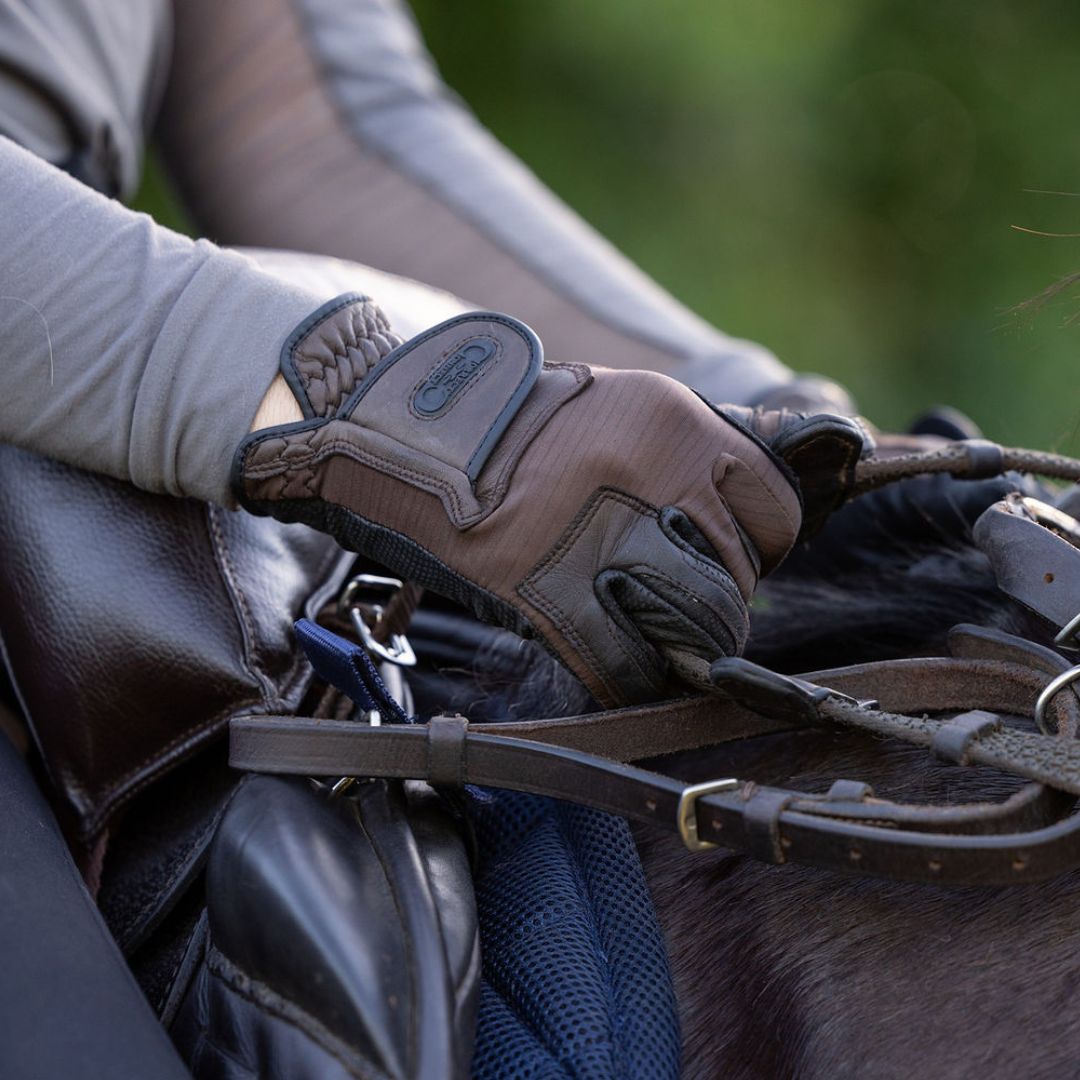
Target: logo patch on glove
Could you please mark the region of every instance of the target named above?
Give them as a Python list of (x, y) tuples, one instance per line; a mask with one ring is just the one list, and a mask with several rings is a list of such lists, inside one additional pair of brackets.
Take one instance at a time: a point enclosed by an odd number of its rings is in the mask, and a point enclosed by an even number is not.
[(499, 349), (498, 342), (489, 337), (476, 337), (457, 346), (445, 360), (441, 361), (415, 391), (411, 401), (412, 410), (421, 418), (435, 418), (449, 409), (466, 388), (473, 383), (496, 356)]

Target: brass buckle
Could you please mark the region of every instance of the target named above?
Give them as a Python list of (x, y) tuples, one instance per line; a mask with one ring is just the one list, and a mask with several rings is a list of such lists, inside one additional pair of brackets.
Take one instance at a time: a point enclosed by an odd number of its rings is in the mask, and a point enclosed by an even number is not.
[(738, 786), (739, 782), (736, 778), (727, 778), (688, 786), (682, 791), (677, 808), (676, 818), (679, 835), (687, 849), (692, 852), (716, 848), (717, 844), (699, 840), (696, 810), (697, 800), (701, 797), (719, 792), (732, 790)]

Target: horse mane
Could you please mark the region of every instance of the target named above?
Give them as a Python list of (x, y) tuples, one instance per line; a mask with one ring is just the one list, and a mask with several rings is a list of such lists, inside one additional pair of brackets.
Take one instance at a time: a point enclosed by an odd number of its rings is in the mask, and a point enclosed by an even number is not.
[(821, 535), (795, 550), (778, 572), (762, 582), (751, 606), (752, 626), (747, 655), (757, 662), (781, 671), (806, 671), (883, 659), (947, 654), (946, 634), (958, 622), (975, 623), (1037, 639), (1045, 633), (1027, 613), (998, 590), (988, 561), (972, 542), (972, 527), (984, 508), (1021, 484), (1019, 478), (959, 485), (939, 476), (908, 481), (855, 502), (836, 514)]

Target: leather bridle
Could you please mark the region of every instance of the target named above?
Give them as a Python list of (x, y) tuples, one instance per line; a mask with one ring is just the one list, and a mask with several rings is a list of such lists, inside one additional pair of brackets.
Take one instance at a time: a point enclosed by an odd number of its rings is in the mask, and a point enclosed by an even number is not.
[[(445, 789), (469, 785), (511, 789), (565, 799), (677, 831), (691, 851), (720, 846), (772, 863), (794, 862), (888, 878), (958, 885), (997, 885), (1040, 881), (1080, 865), (1080, 813), (1074, 813), (1080, 788), (1080, 698), (1064, 689), (1080, 674), (1058, 651), (1000, 632), (961, 624), (948, 636), (951, 656), (877, 662), (789, 677), (728, 657), (714, 662), (697, 695), (649, 705), (574, 716), (471, 725), (459, 716), (436, 716), (426, 724), (409, 722), (384, 686), (364, 649), (325, 668), (334, 683), (385, 724), (258, 715), (238, 718), (231, 724), (230, 763), (237, 768), (286, 774), (417, 779)], [(838, 724), (924, 746), (937, 757), (961, 765), (989, 765), (1030, 781), (1000, 804), (908, 805), (877, 798), (867, 784), (840, 779), (824, 794), (809, 794), (731, 778), (693, 785), (629, 764), (657, 756), (826, 724)], [(1016, 494), (984, 512), (974, 532), (1004, 591), (1059, 628), (1057, 645), (1067, 648), (1080, 622), (1080, 529), (1072, 517)], [(1013, 468), (1080, 481), (1080, 461), (971, 440), (925, 454), (865, 460), (856, 473), (855, 488), (862, 492), (927, 470), (980, 478)], [(317, 652), (326, 638), (308, 634), (306, 647)], [(1014, 718), (1036, 719), (1043, 734), (1026, 728)]]

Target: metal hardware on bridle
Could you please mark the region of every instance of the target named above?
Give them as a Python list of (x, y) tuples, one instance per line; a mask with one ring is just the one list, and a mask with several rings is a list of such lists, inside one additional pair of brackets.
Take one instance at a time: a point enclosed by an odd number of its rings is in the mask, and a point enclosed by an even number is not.
[[(416, 656), (405, 632), (422, 595), (423, 589), (414, 583), (370, 574), (358, 574), (351, 578), (342, 589), (337, 605), (339, 614), (347, 615), (363, 647), (374, 664), (380, 667), (388, 692), (406, 711), (411, 711), (411, 695), (400, 673), (401, 668), (415, 666)], [(345, 775), (330, 783), (312, 778), (312, 784), (321, 789), (328, 789), (329, 798), (340, 797), (359, 782), (356, 775)], [(358, 601), (358, 596), (365, 591), (390, 592), (385, 604)], [(377, 707), (366, 710), (366, 724), (370, 727), (380, 727), (383, 720)]]
[(734, 777), (718, 780), (708, 781), (686, 787), (681, 793), (676, 813), (677, 830), (688, 851), (695, 852), (717, 848), (716, 844), (698, 839), (697, 802), (699, 798), (709, 795), (738, 788), (740, 781)]
[[(960, 883), (1038, 880), (1080, 862), (1080, 815), (1069, 815), (1080, 792), (1080, 741), (1067, 737), (1080, 727), (1080, 699), (1058, 694), (1080, 677), (1080, 665), (1069, 668), (1057, 652), (995, 631), (957, 627), (956, 657), (880, 663), (797, 678), (780, 675), (737, 658), (723, 658), (694, 678), (706, 696), (578, 717), (457, 726), (452, 748), (442, 746), (443, 724), (395, 724), (388, 728), (257, 716), (233, 724), (232, 761), (240, 767), (328, 776), (343, 765), (355, 776), (430, 779), (434, 764), (447, 757), (461, 783), (538, 792), (672, 827), (690, 852), (728, 845), (770, 862), (799, 861), (891, 877)], [(923, 746), (938, 758), (959, 765), (989, 765), (1033, 782), (1000, 804), (908, 806), (879, 799), (863, 784), (839, 781), (825, 797), (766, 787), (731, 777), (689, 785), (622, 763), (736, 739), (818, 725), (826, 721)], [(1066, 645), (1080, 628), (1074, 585), (1080, 581), (1080, 525), (1057, 509), (1016, 494), (991, 507), (976, 525), (976, 540), (990, 560), (1001, 588), (1062, 628), (1055, 643)], [(1006, 715), (1032, 715), (1042, 735), (1007, 725)], [(342, 599), (353, 625), (363, 578)], [(997, 456), (985, 454), (982, 469), (998, 468)], [(347, 790), (356, 780), (344, 776), (333, 790)]]
[(1033, 719), (1041, 732), (1047, 735), (1055, 734), (1046, 723), (1046, 711), (1051, 701), (1055, 695), (1080, 678), (1080, 665), (1076, 665), (1054, 678), (1044, 689), (1039, 696), (1036, 702)]
[(1076, 616), (1065, 625), (1054, 638), (1054, 646), (1062, 650), (1072, 652), (1080, 651), (1080, 640), (1078, 636), (1080, 632), (1080, 611)]
[(949, 473), (960, 479), (984, 479), (1012, 471), (1080, 483), (1080, 460), (1063, 455), (1017, 448), (1005, 448), (984, 439), (957, 441), (930, 451), (880, 457), (872, 455), (856, 463), (852, 498), (875, 489), (911, 477), (936, 473)]
[[(449, 758), (460, 783), (546, 794), (673, 829), (691, 851), (721, 844), (771, 862), (792, 861), (910, 880), (982, 884), (1040, 880), (1080, 863), (1080, 816), (1070, 814), (1080, 793), (1080, 741), (1034, 734), (1005, 724), (1005, 716), (1029, 714), (1043, 684), (1040, 663), (1056, 655), (1002, 632), (969, 628), (959, 637), (960, 657), (876, 662), (791, 678), (733, 657), (715, 663), (713, 694), (581, 716), (456, 725), (452, 747), (440, 747), (441, 721), (379, 727), (290, 717), (251, 716), (232, 723), (230, 759), (236, 768), (323, 776), (342, 766), (360, 776), (429, 779), (435, 763)], [(819, 725), (835, 720), (876, 735), (904, 739), (959, 765), (989, 765), (1033, 781), (1001, 803), (942, 806), (905, 805), (876, 798), (866, 785), (843, 781), (819, 796), (729, 778), (694, 786), (627, 763), (659, 755)], [(1062, 730), (1074, 730), (1080, 720), (1080, 702), (1070, 695), (1049, 704)]]
[[(533, 792), (672, 828), (691, 852), (726, 846), (772, 863), (792, 861), (901, 879), (973, 884), (1040, 880), (1080, 863), (1080, 739), (1080, 697), (1061, 692), (1080, 679), (1080, 672), (1051, 649), (992, 630), (959, 626), (949, 640), (954, 656), (881, 662), (791, 678), (734, 657), (692, 666), (686, 678), (707, 693), (697, 697), (580, 716), (467, 725), (461, 718), (380, 725), (257, 715), (232, 722), (231, 761), (236, 767), (322, 777), (349, 770), (331, 789), (344, 792), (360, 777), (405, 778)], [(839, 780), (826, 795), (806, 794), (728, 777), (689, 785), (628, 763), (670, 753), (827, 723), (912, 743), (951, 764), (992, 766), (1030, 782), (1003, 802), (937, 806), (908, 805), (877, 798), (865, 784)], [(975, 540), (989, 559), (1001, 589), (1059, 627), (1056, 646), (1080, 649), (1080, 524), (1053, 506), (1016, 494), (988, 509), (975, 525)], [(1016, 470), (1080, 482), (1080, 460), (970, 440), (930, 452), (860, 461), (852, 488), (857, 494), (919, 474), (944, 472), (974, 480)], [(384, 673), (398, 673), (412, 655), (403, 633), (420, 591), (390, 579), (361, 575), (346, 586), (339, 606), (362, 644), (363, 668), (382, 687), (368, 658)], [(1032, 716), (1042, 735), (1007, 723), (1007, 716)], [(363, 687), (353, 687), (357, 700), (373, 700)], [(318, 645), (338, 655), (332, 640)]]
[[(344, 588), (338, 603), (339, 612), (349, 618), (358, 637), (375, 662), (382, 661), (401, 667), (410, 667), (416, 665), (416, 656), (404, 632), (422, 593), (422, 588), (412, 583), (404, 583), (398, 579), (366, 574), (360, 574), (353, 577)], [(381, 591), (390, 593), (387, 605), (357, 600), (362, 592)]]
[[(999, 589), (1030, 610), (1060, 628), (1053, 639), (1054, 647), (1073, 653), (1079, 650), (1080, 608), (1080, 523), (1059, 509), (1035, 499), (1013, 494), (986, 510), (975, 525), (974, 538), (990, 561)], [(1043, 734), (1052, 734), (1046, 719), (1047, 709), (1054, 696), (1080, 678), (1080, 664), (1056, 674), (1040, 694), (1032, 717)]]

